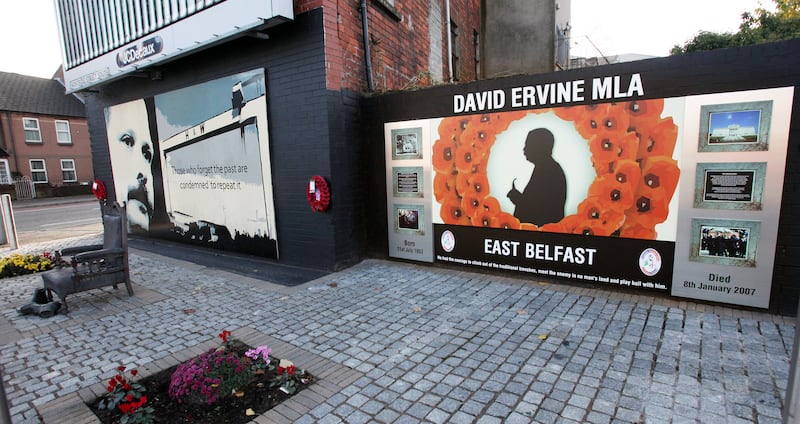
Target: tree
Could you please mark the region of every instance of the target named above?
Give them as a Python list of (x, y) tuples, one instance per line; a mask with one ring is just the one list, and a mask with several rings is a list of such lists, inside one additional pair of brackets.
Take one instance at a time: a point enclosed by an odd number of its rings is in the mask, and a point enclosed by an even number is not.
[(738, 33), (720, 33), (701, 31), (682, 46), (676, 44), (670, 51), (672, 55), (723, 48), (743, 46), (775, 41), (786, 40), (800, 37), (800, 0), (773, 0), (776, 6), (775, 12), (768, 11), (762, 8), (758, 8), (753, 12), (744, 12)]

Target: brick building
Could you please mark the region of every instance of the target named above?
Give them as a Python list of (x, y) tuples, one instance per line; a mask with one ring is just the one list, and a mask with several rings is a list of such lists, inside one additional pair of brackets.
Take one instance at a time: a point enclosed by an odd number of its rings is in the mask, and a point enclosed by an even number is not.
[(75, 95), (64, 95), (64, 87), (58, 80), (40, 78), (12, 73), (0, 72), (0, 89), (3, 93), (0, 99), (0, 183), (6, 187), (2, 191), (17, 195), (11, 184), (14, 177), (27, 177), (33, 182), (38, 196), (63, 195), (87, 191), (93, 178), (93, 169), (87, 124), (83, 103)]
[[(130, 9), (102, 8), (86, 13), (82, 4), (57, 3), (67, 91), (84, 93), (96, 176), (106, 183), (110, 198), (128, 202), (132, 232), (276, 258), (283, 263), (328, 270), (350, 266), (366, 256), (364, 213), (370, 208), (365, 191), (373, 162), (382, 164), (382, 158), (367, 157), (360, 118), (360, 105), (363, 94), (416, 88), (434, 84), (475, 80), (479, 69), (480, 0), (407, 1), (379, 0), (284, 0), (280, 1), (222, 0), (198, 5), (194, 2), (134, 2)], [(330, 207), (324, 212), (314, 212), (308, 202), (312, 176), (322, 176), (330, 187)]]

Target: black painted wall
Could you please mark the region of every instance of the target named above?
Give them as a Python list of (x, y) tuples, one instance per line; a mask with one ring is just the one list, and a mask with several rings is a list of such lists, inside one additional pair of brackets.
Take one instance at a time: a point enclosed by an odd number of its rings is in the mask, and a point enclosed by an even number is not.
[[(337, 270), (361, 261), (363, 250), (363, 190), (359, 186), (365, 178), (360, 163), (359, 94), (349, 92), (331, 92), (326, 89), (322, 9), (317, 9), (297, 16), (294, 21), (270, 29), (268, 40), (245, 37), (193, 54), (160, 67), (163, 79), (154, 81), (147, 77), (129, 77), (105, 85), (88, 97), (87, 110), (94, 163), (95, 177), (104, 180), (108, 189), (113, 192), (112, 177), (103, 110), (108, 106), (189, 86), (238, 72), (260, 68), (266, 69), (269, 126), (279, 254), (279, 262), (324, 270)], [(309, 178), (319, 174), (328, 180), (332, 193), (332, 205), (325, 213), (313, 212), (306, 200), (305, 192)]]
[(645, 98), (663, 98), (721, 92), (791, 86), (795, 87), (787, 162), (779, 227), (779, 235), (773, 280), (770, 311), (787, 315), (796, 315), (800, 290), (800, 282), (796, 280), (800, 269), (800, 224), (796, 221), (800, 215), (800, 99), (797, 89), (800, 84), (800, 39), (791, 41), (715, 51), (537, 75), (524, 75), (457, 85), (442, 86), (411, 92), (403, 92), (371, 97), (364, 100), (364, 127), (366, 144), (365, 151), (370, 178), (367, 183), (368, 225), (370, 229), (367, 238), (368, 250), (378, 257), (387, 257), (386, 186), (383, 158), (384, 154), (383, 122), (438, 117), (452, 115), (452, 99), (454, 94), (580, 79), (589, 80), (594, 77), (640, 73), (646, 84)]

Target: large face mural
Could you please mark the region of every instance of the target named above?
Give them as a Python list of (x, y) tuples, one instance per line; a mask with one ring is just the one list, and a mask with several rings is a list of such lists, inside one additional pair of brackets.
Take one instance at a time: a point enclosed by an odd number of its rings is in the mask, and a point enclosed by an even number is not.
[(117, 200), (127, 202), (131, 230), (197, 244), (277, 258), (277, 244), (271, 174), (265, 79), (263, 71), (257, 70), (234, 75), (178, 90), (106, 108), (106, 121)]
[(132, 229), (148, 232), (153, 215), (154, 207), (153, 171), (152, 166), (155, 153), (148, 120), (148, 116), (144, 100), (137, 100), (110, 108), (105, 111), (110, 154), (114, 176), (114, 185), (118, 201), (127, 202), (128, 218), (129, 224)]

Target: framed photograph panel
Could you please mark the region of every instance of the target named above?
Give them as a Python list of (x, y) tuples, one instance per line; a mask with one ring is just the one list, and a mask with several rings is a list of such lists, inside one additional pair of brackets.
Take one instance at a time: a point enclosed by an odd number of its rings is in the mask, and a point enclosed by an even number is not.
[(421, 236), (425, 234), (424, 221), (425, 223), (424, 205), (396, 204), (394, 206), (394, 232), (399, 233), (412, 234)]
[(697, 163), (695, 185), (694, 207), (708, 209), (745, 210), (762, 210), (762, 203), (766, 174), (766, 162), (743, 162), (739, 163)]
[(391, 130), (392, 160), (414, 159), (423, 159), (422, 148), (422, 127), (412, 127), (414, 128), (396, 129)]
[(405, 197), (420, 198), (424, 197), (424, 174), (423, 167), (392, 167), (393, 197)]
[(726, 104), (705, 105), (701, 107), (700, 128), (698, 151), (704, 152), (768, 151), (769, 132), (772, 116), (773, 101), (769, 100)]
[(760, 235), (760, 222), (756, 221), (693, 218), (692, 223), (689, 261), (712, 264), (746, 267), (755, 267), (758, 242)]

